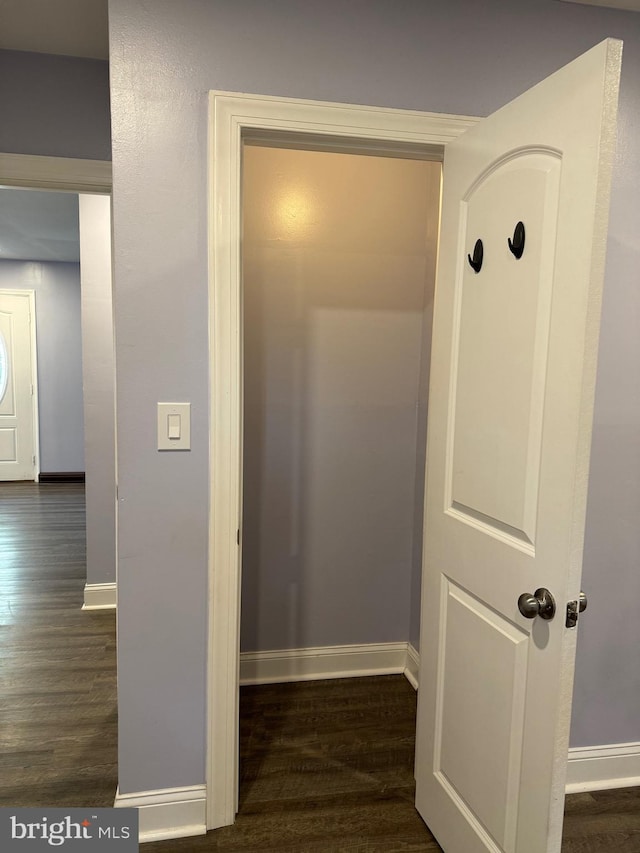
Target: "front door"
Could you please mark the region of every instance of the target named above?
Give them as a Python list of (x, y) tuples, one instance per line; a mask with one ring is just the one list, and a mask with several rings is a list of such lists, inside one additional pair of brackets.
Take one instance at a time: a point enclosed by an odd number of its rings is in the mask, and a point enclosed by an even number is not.
[(0, 481), (21, 480), (33, 480), (35, 476), (35, 439), (34, 420), (31, 327), (31, 294), (12, 291), (0, 291)]
[(470, 130), (445, 148), (443, 204), (430, 389), (420, 681), (416, 761), (417, 807), (446, 853), (498, 852), (551, 853), (560, 849), (576, 633), (566, 609), (579, 595), (601, 289), (603, 279), (609, 182), (614, 141), (621, 44), (609, 39)]

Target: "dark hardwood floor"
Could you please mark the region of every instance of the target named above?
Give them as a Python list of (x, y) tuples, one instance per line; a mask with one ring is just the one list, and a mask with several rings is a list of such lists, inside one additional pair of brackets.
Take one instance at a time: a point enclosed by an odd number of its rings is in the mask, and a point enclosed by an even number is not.
[(66, 484), (0, 483), (0, 805), (53, 806), (91, 805), (97, 807), (112, 807), (117, 783), (116, 750), (117, 741), (115, 635), (115, 617), (113, 611), (81, 611), (86, 574), (84, 484)]
[[(0, 484), (0, 806), (112, 806), (117, 781), (116, 747), (115, 619), (112, 612), (81, 612), (85, 576), (84, 493), (83, 484)], [(380, 677), (242, 688), (241, 702), (241, 770), (240, 811), (235, 825), (199, 837), (144, 844), (144, 853), (196, 853), (200, 851), (310, 853), (395, 853), (401, 851), (436, 851), (440, 850), (413, 808), (413, 748), (415, 721), (415, 693), (402, 676)], [(563, 853), (640, 853), (640, 787), (567, 797)]]

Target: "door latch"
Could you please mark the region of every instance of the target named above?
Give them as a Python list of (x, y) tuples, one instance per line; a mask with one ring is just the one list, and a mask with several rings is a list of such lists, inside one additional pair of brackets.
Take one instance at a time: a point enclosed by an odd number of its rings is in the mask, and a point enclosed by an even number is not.
[(578, 614), (584, 612), (587, 607), (587, 597), (584, 592), (580, 591), (579, 601), (572, 601), (567, 604), (566, 621), (566, 628), (575, 628), (578, 621)]

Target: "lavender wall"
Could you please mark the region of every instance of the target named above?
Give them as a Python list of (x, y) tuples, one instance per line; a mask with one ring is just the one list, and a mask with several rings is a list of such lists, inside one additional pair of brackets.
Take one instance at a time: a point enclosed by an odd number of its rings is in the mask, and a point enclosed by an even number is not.
[(418, 432), (424, 445), (423, 423), (417, 424), (417, 410), (425, 389), (422, 352), (431, 346), (431, 325), (423, 322), (425, 303), (431, 305), (433, 292), (433, 233), (438, 221), (440, 164), (431, 162), (349, 154), (246, 146), (243, 154), (244, 434), (244, 483), (241, 651), (257, 651), (318, 646), (406, 641), (409, 634), (412, 563), (422, 537), (424, 447), (417, 448)]
[(107, 160), (111, 160), (108, 62), (104, 61), (0, 49), (0, 152)]
[[(608, 35), (623, 38), (626, 44), (621, 99), (620, 145), (615, 179), (600, 368), (584, 585), (593, 600), (580, 636), (573, 743), (579, 745), (640, 740), (636, 709), (640, 675), (636, 661), (640, 630), (634, 607), (640, 593), (637, 521), (640, 510), (640, 388), (634, 369), (640, 361), (635, 274), (639, 263), (640, 103), (640, 15), (546, 0), (486, 0), (480, 13), (472, 0), (430, 3), (407, 0), (329, 0), (315, 4), (286, 0), (185, 0), (179, 4), (168, 0), (110, 0), (114, 180), (116, 353), (118, 394), (120, 601), (119, 622), (120, 792), (197, 784), (204, 780), (206, 695), (207, 487), (208, 397), (206, 157), (207, 90), (218, 89), (477, 115), (487, 114)], [(160, 455), (155, 449), (155, 403), (165, 398), (192, 401), (192, 452)]]
[(0, 288), (13, 289), (31, 289), (35, 291), (40, 454), (40, 471), (45, 472), (84, 472), (83, 396), (82, 385), (81, 300), (79, 264), (29, 261), (0, 260)]

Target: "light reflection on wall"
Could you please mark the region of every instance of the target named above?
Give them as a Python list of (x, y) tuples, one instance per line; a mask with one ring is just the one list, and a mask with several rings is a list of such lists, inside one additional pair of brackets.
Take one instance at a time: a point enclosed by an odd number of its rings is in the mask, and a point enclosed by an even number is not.
[(306, 186), (293, 186), (286, 188), (276, 200), (274, 222), (281, 239), (288, 240), (300, 239), (308, 236), (313, 227), (317, 225), (318, 209), (312, 194)]

